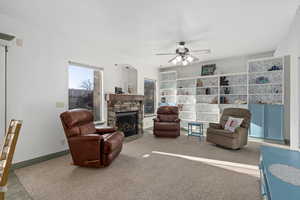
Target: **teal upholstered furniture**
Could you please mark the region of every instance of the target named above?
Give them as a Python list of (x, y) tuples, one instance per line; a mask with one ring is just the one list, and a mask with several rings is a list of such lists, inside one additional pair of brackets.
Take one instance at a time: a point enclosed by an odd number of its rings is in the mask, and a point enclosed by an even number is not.
[[(286, 180), (299, 176), (299, 172), (296, 171), (300, 171), (300, 152), (284, 149), (267, 146), (262, 146), (261, 149), (260, 170), (261, 174), (261, 192), (263, 199), (268, 200), (300, 200), (300, 184), (299, 186)], [(278, 173), (276, 174), (272, 171), (273, 167), (278, 165), (285, 166), (286, 170), (278, 170)], [(294, 182), (297, 182), (298, 179), (294, 179)], [(287, 170), (288, 168), (292, 169), (291, 171)], [(296, 172), (296, 174), (292, 174)], [(283, 178), (286, 177), (286, 179)]]

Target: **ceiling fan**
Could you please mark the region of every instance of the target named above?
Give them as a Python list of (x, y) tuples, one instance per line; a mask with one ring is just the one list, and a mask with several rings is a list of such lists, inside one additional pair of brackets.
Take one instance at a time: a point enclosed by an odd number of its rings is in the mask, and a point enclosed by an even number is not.
[(200, 61), (198, 60), (200, 59), (195, 56), (191, 55), (191, 53), (204, 54), (210, 54), (211, 52), (211, 50), (210, 49), (192, 50), (191, 50), (185, 46), (186, 42), (182, 41), (180, 41), (179, 43), (178, 41), (178, 46), (174, 53), (157, 53), (156, 55), (160, 56), (163, 55), (174, 55), (176, 56), (167, 62), (169, 63), (173, 63), (174, 65), (179, 64), (181, 64), (185, 66), (193, 62)]

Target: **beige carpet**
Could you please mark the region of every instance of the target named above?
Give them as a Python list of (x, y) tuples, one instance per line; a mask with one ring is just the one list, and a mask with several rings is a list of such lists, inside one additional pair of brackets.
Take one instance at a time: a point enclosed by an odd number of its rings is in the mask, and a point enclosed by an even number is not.
[(16, 170), (16, 173), (21, 182), (32, 197), (36, 200), (170, 200), (256, 200), (260, 199), (259, 192), (259, 184), (257, 174), (257, 166), (259, 158), (259, 144), (252, 142), (244, 149), (237, 151), (228, 150), (208, 144), (204, 142), (199, 142), (198, 138), (182, 136), (176, 139), (170, 139), (156, 138), (146, 132), (144, 137), (134, 141), (126, 143), (120, 156), (108, 168), (100, 169), (94, 169), (82, 168), (70, 165), (71, 159), (69, 155), (58, 158), (28, 167)]

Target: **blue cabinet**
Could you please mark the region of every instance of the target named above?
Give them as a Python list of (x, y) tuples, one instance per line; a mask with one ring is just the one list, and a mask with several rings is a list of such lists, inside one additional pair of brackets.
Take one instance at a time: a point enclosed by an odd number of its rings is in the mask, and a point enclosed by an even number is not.
[(264, 105), (262, 104), (250, 104), (249, 107), (250, 111), (252, 115), (251, 119), (250, 132), (250, 136), (254, 137), (263, 138), (264, 138)]
[(266, 105), (265, 108), (265, 138), (269, 139), (278, 140), (284, 140), (283, 133), (283, 120), (284, 122), (283, 115), (283, 106), (281, 105)]
[(283, 134), (284, 124), (284, 109), (283, 105), (269, 104), (250, 104), (249, 107), (250, 111), (252, 115), (250, 130), (250, 135), (251, 137), (255, 137), (276, 140), (284, 140)]

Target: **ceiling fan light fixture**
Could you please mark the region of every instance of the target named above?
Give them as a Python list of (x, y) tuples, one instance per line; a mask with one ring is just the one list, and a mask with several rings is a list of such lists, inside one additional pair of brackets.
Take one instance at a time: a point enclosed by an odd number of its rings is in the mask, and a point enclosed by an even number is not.
[(186, 60), (191, 63), (192, 61), (193, 63), (194, 59), (193, 57), (189, 55), (190, 56), (187, 56)]
[(181, 56), (177, 56), (177, 58), (175, 59), (177, 62), (181, 62), (182, 61), (182, 57)]
[(182, 64), (185, 66), (189, 64), (190, 63), (186, 60), (183, 60)]
[(155, 54), (158, 55), (174, 55), (176, 56), (167, 62), (176, 65), (178, 64), (186, 66), (187, 65), (194, 62), (198, 62), (200, 59), (197, 57), (190, 54), (195, 53), (208, 54), (211, 52), (210, 49), (191, 50), (184, 45), (187, 44), (183, 41), (179, 41), (181, 42), (178, 42), (178, 47), (175, 51), (175, 53), (165, 53)]
[(177, 57), (173, 59), (172, 62), (175, 66), (178, 62), (177, 62)]

